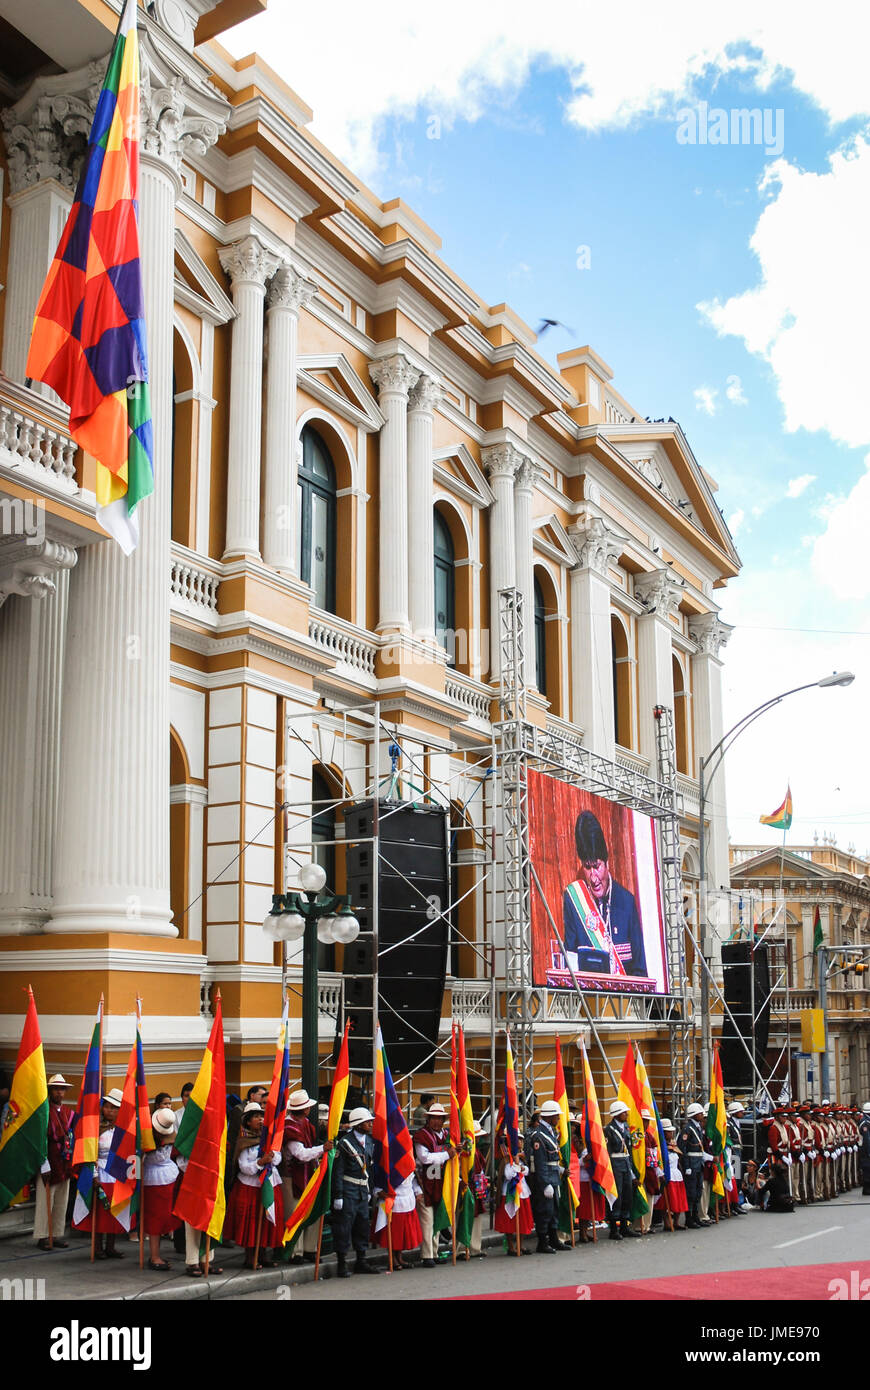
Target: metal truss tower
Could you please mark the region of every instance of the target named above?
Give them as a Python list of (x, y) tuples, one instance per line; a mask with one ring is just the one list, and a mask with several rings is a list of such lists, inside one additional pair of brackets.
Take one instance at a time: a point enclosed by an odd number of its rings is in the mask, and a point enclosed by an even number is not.
[(659, 819), (662, 855), (662, 889), (664, 901), (669, 970), (672, 999), (669, 1021), (673, 1112), (675, 1116), (684, 1113), (694, 1094), (694, 1031), (686, 980), (682, 873), (679, 842), (679, 803), (672, 709), (659, 705), (654, 708), (658, 780), (670, 797), (669, 813)]

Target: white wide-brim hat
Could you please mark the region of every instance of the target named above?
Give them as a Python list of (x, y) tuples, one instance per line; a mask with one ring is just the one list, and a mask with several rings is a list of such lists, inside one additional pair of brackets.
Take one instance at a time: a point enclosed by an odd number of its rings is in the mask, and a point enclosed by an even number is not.
[(313, 1107), (317, 1102), (311, 1100), (306, 1089), (300, 1089), (290, 1094), (287, 1106), (288, 1111), (303, 1111)]
[(167, 1108), (162, 1108), (154, 1112), (151, 1117), (152, 1127), (158, 1134), (167, 1137), (177, 1132), (177, 1122), (175, 1112)]
[(67, 1082), (59, 1072), (50, 1077), (47, 1082), (47, 1088), (56, 1087), (69, 1088), (72, 1084)]
[(108, 1103), (119, 1108), (123, 1100), (123, 1095), (120, 1089), (114, 1088), (102, 1096), (102, 1103)]

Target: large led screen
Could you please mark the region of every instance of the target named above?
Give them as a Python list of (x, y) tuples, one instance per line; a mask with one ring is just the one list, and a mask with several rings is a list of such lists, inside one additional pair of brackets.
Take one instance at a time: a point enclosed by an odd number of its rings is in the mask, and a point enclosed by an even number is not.
[(531, 861), (534, 869), (531, 887), (532, 969), (535, 985), (575, 989), (571, 966), (581, 989), (605, 992), (663, 994), (669, 990), (654, 819), (601, 798), (568, 783), (534, 771), (528, 771), (528, 811)]

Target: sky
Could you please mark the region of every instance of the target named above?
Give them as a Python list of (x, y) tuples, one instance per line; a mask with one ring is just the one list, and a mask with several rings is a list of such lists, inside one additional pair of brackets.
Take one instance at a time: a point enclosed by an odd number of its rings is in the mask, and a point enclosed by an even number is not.
[[(259, 51), (314, 110), (311, 129), (383, 200), (400, 195), (440, 235), (446, 262), (491, 305), (505, 300), (534, 328), (543, 317), (560, 320), (537, 344), (545, 358), (587, 342), (613, 367), (613, 384), (642, 415), (679, 419), (699, 461), (719, 482), (718, 497), (744, 565), (739, 577), (716, 595), (734, 632), (722, 653), (726, 729), (770, 697), (847, 668), (857, 677), (848, 689), (812, 689), (790, 696), (742, 734), (725, 761), (732, 842), (779, 845), (782, 835), (758, 824), (792, 788), (795, 816), (787, 842), (798, 845), (829, 835), (863, 855), (870, 849), (867, 709), (870, 705), (870, 346), (870, 236), (870, 85), (866, 75), (870, 6), (854, 1), (731, 0), (727, 7), (670, 1), (600, 5), (581, 0), (506, 1), (496, 8), (477, 0), (395, 9), (387, 16), (341, 0), (328, 9), (271, 0), (267, 13), (221, 38), (235, 56)], [(747, 109), (761, 112), (758, 128), (746, 128), (729, 113)]]

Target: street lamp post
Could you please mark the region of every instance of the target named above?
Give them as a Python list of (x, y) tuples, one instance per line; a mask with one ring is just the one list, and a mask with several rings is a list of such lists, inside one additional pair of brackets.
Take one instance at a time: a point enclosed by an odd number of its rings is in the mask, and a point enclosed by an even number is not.
[(302, 1003), (302, 1085), (312, 1097), (317, 1095), (319, 1054), (318, 1030), (319, 1016), (317, 943), (349, 945), (359, 935), (360, 927), (350, 905), (349, 896), (325, 892), (326, 872), (319, 864), (304, 865), (299, 874), (302, 891), (273, 895), (272, 907), (263, 924), (265, 934), (282, 943), (282, 997), (286, 990), (287, 966), (287, 943), (302, 938), (303, 964)]
[(848, 686), (854, 679), (854, 674), (848, 671), (837, 673), (789, 690), (769, 699), (751, 711), (734, 725), (707, 754), (699, 758), (699, 812), (700, 946), (704, 964), (701, 1002), (702, 1092), (707, 1095), (709, 1088), (709, 1070), (711, 1047), (710, 1001), (708, 980), (709, 964), (709, 946), (707, 905), (705, 805), (710, 786), (726, 754), (735, 741), (753, 721), (789, 696), (811, 688), (821, 687)]

